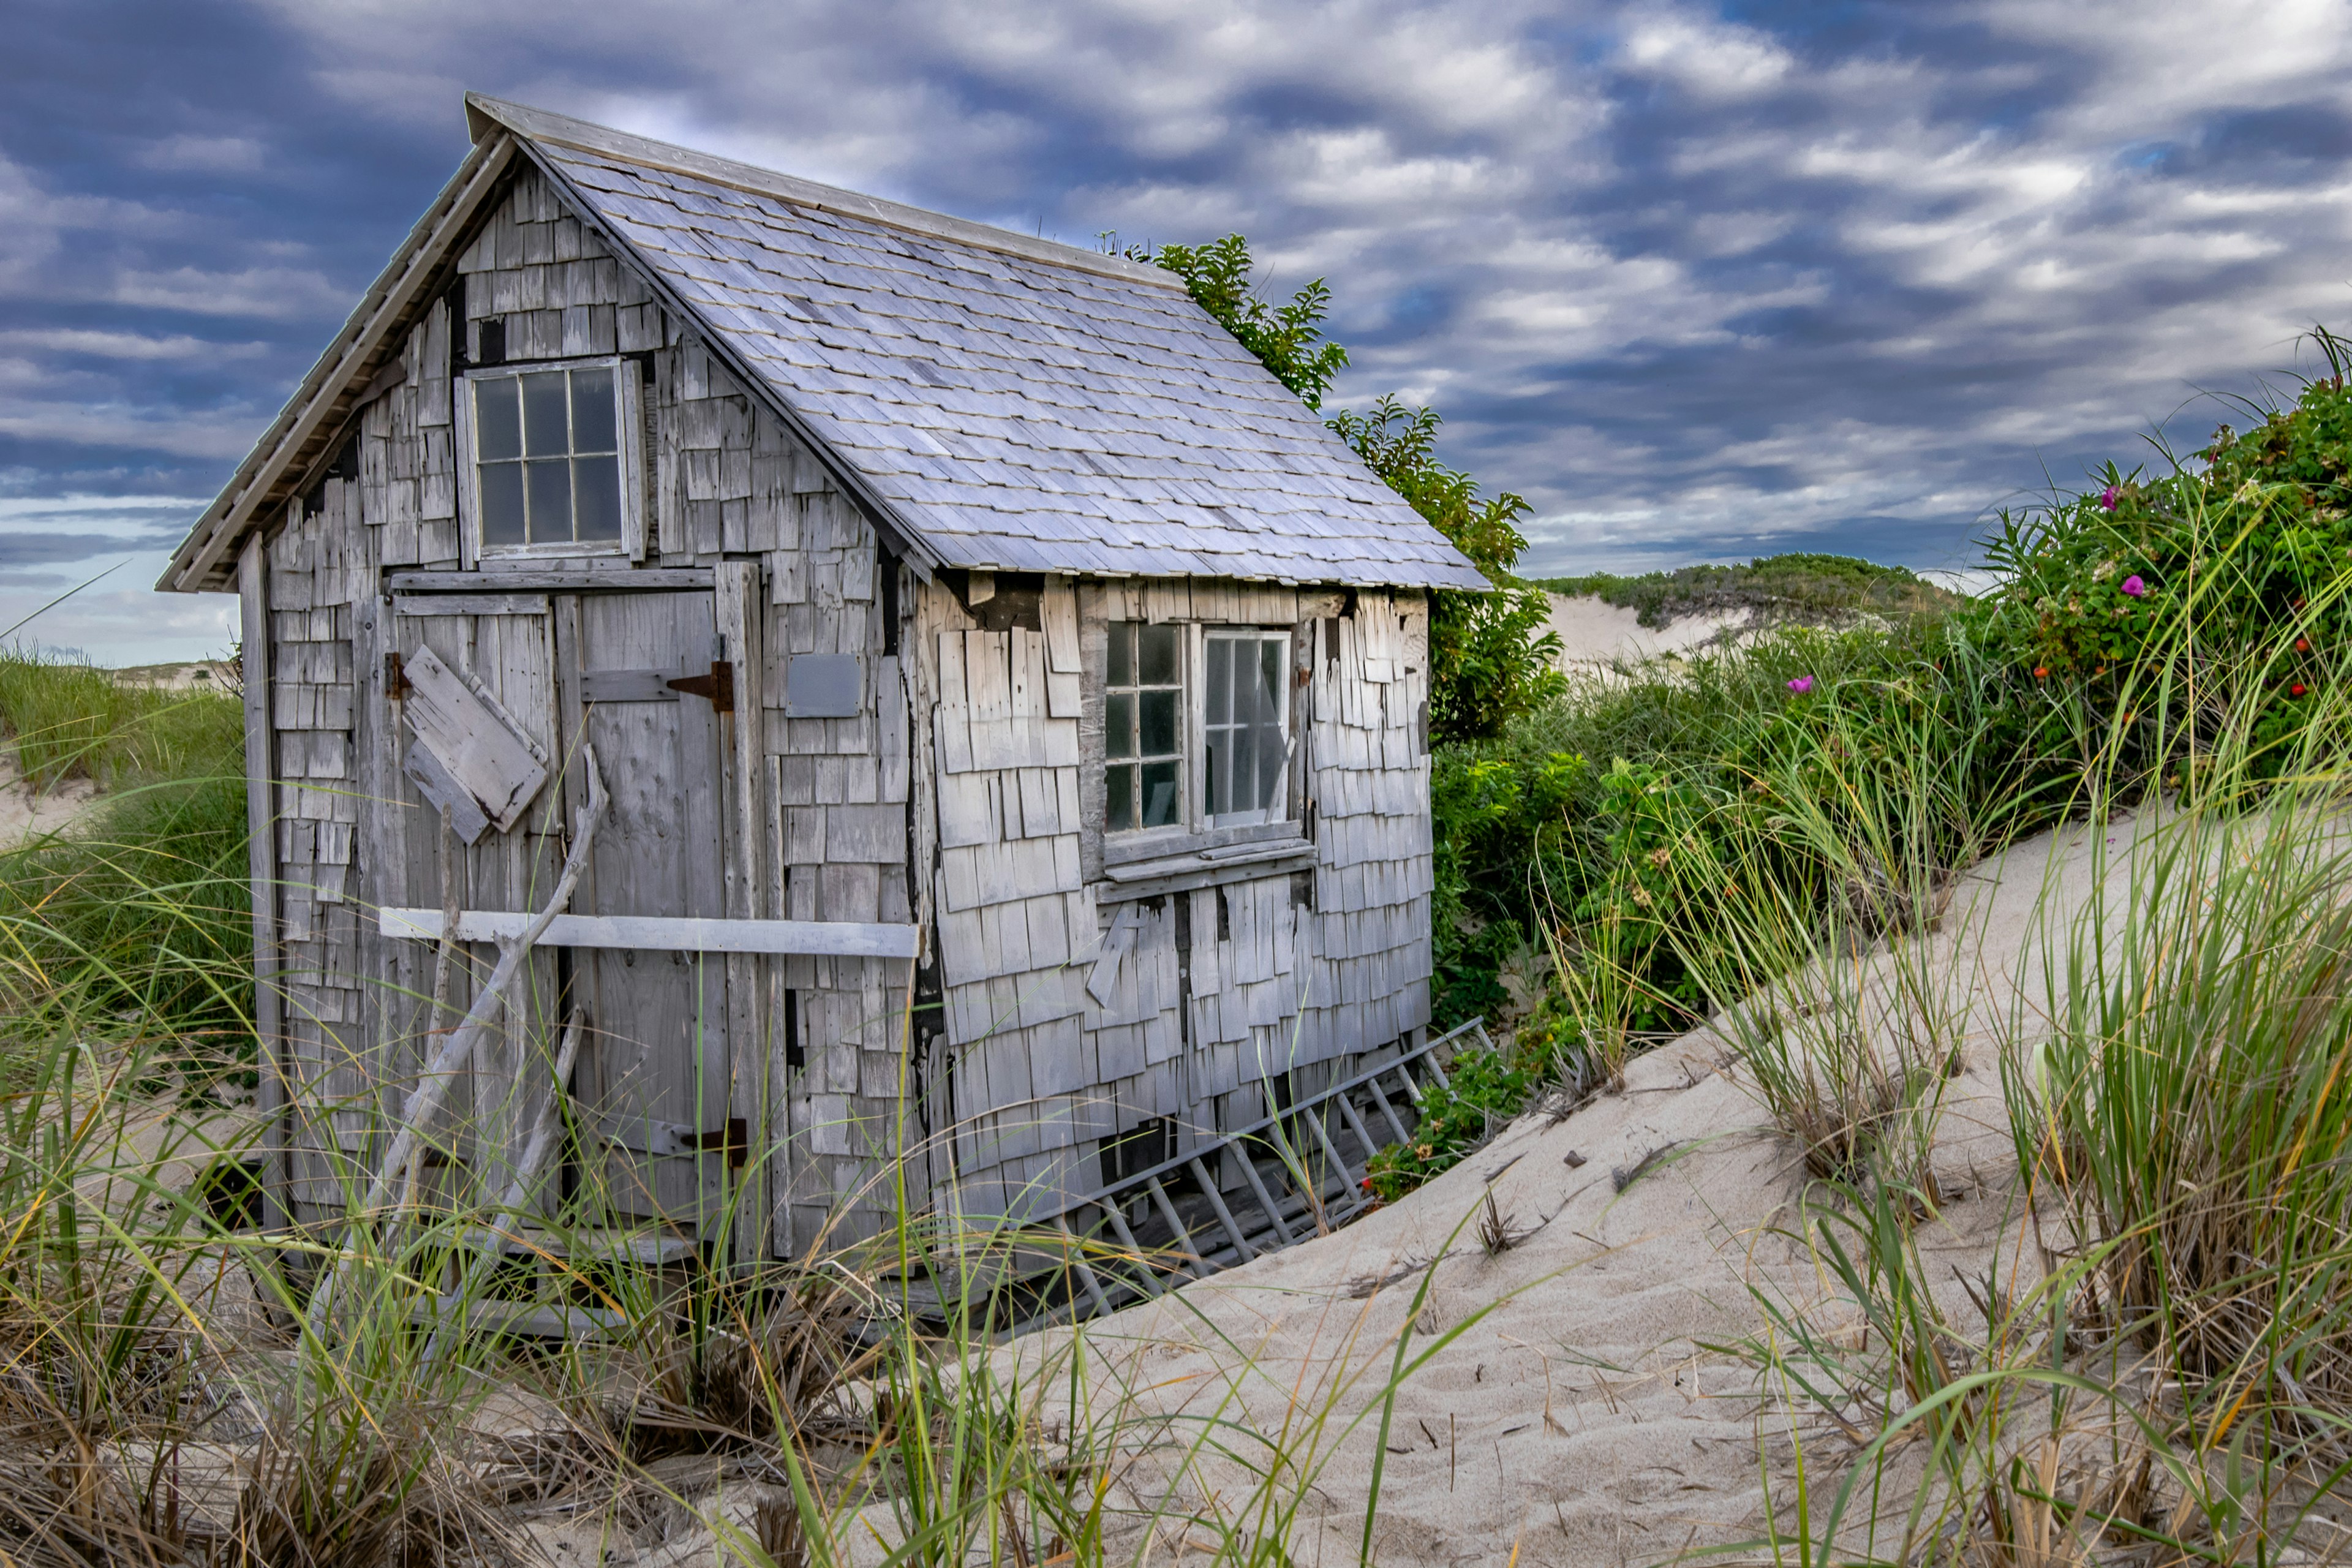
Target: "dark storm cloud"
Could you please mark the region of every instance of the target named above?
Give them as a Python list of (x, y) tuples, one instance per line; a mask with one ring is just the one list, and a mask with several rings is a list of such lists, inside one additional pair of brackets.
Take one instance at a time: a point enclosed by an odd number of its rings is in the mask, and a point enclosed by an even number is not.
[[(1962, 562), (1989, 515), (2109, 458), (2145, 460), (2137, 433), (2165, 420), (2185, 447), (2223, 414), (2199, 391), (2239, 392), (2292, 357), (2298, 328), (2347, 313), (2347, 15), (2341, 4), (2229, 5), (2120, 0), (1675, 5), (1062, 3), (559, 6), (534, 0), (378, 0), (367, 5), (90, 4), (19, 4), (0, 69), (0, 496), (134, 495), (199, 504), (271, 414), (464, 150), (458, 92), (470, 86), (1076, 244), (1113, 229), (1124, 244), (1249, 233), (1277, 289), (1328, 276), (1355, 364), (1339, 392), (1358, 406), (1391, 389), (1444, 412), (1446, 457), (1536, 504), (1530, 566), (1556, 569), (1828, 547), (1937, 565)], [(130, 535), (0, 511), (11, 564)]]

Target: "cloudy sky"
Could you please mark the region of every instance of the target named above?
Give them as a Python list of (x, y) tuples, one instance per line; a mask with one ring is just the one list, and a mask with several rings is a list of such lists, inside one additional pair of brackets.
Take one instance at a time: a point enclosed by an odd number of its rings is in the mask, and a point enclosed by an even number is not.
[(1447, 459), (1535, 503), (1530, 568), (1640, 567), (1815, 547), (1929, 566), (1966, 564), (1990, 516), (2106, 459), (2149, 460), (2159, 428), (2185, 449), (2297, 358), (2296, 333), (2315, 321), (2352, 325), (2352, 7), (2334, 0), (1883, 0), (1701, 5), (1040, 0), (558, 5), (540, 0), (11, 0), (0, 74), (0, 627), (110, 565), (111, 574), (19, 632), (111, 662), (194, 656), (226, 646), (228, 601), (149, 595), (164, 552), (241, 456), (465, 149), (460, 92), (470, 87), (956, 214), (1082, 244), (1250, 236), (1277, 291), (1325, 276), (1354, 365), (1339, 395), (1357, 405), (1391, 390), (1445, 414)]

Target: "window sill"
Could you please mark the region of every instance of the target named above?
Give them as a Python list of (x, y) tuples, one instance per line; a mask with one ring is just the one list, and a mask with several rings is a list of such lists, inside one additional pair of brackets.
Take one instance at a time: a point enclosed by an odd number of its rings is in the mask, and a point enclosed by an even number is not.
[(1194, 850), (1106, 867), (1097, 891), (1098, 902), (1122, 901), (1310, 868), (1314, 862), (1315, 845), (1301, 835), (1269, 842), (1243, 843), (1218, 848)]
[(607, 561), (628, 558), (626, 547), (622, 543), (586, 545), (574, 542), (542, 544), (486, 547), (478, 558), (484, 570), (493, 570), (505, 563), (518, 563), (533, 566), (571, 560), (590, 561)]
[(1305, 837), (1298, 821), (1286, 819), (1245, 826), (1226, 826), (1195, 829), (1175, 826), (1118, 832), (1107, 836), (1103, 848), (1106, 864), (1111, 867), (1173, 858), (1190, 860), (1203, 853), (1223, 853), (1232, 848), (1258, 847), (1273, 842), (1289, 842)]

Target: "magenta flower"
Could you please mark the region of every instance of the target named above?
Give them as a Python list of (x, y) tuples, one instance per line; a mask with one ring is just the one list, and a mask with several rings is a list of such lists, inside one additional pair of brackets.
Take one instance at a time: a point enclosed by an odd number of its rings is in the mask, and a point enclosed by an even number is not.
[(1791, 691), (1801, 695), (1810, 692), (1814, 683), (1813, 677), (1807, 675), (1788, 680), (1787, 685)]
[(2121, 585), (2121, 590), (2126, 595), (2137, 598), (2144, 595), (2147, 591), (2147, 586), (2143, 579), (2136, 574), (2126, 577)]
[(2103, 489), (2099, 498), (2101, 509), (2109, 511), (2115, 510), (2117, 503), (2117, 489), (2111, 485)]

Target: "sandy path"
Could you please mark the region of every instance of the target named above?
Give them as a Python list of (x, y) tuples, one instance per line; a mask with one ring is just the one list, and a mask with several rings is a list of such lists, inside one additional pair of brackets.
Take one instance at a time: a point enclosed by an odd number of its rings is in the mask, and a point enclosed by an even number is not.
[(61, 832), (91, 814), (100, 795), (96, 783), (85, 777), (69, 778), (46, 790), (37, 790), (26, 782), (18, 769), (13, 748), (0, 746), (0, 847), (7, 847), (39, 834)]
[[(1342, 1437), (1338, 1429), (1375, 1397), (1422, 1266), (1442, 1254), (1423, 1339), (1488, 1310), (1405, 1385), (1391, 1435), (1375, 1542), (1381, 1563), (1637, 1563), (1753, 1536), (1764, 1515), (1755, 1376), (1738, 1358), (1705, 1349), (1762, 1331), (1753, 1290), (1820, 1304), (1826, 1286), (1814, 1260), (1789, 1234), (1801, 1185), (1791, 1147), (1727, 1066), (1724, 1044), (1704, 1030), (1633, 1063), (1625, 1088), (1559, 1121), (1525, 1117), (1465, 1165), (1363, 1222), (1098, 1322), (1088, 1336), (1113, 1378), (1150, 1390), (1140, 1403), (1182, 1418), (1218, 1413), (1261, 1431), (1276, 1431), (1320, 1404), (1335, 1414), (1297, 1549), (1299, 1561), (1354, 1562), (1376, 1444), (1374, 1421)], [(1960, 1003), (1965, 1072), (1950, 1084), (1935, 1165), (1952, 1201), (1920, 1240), (1955, 1321), (1979, 1321), (1956, 1280), (2024, 1247), (1999, 1074), (2001, 1038), (2037, 1013), (2042, 987), (2034, 938), (2046, 880), (2055, 914), (2078, 909), (2092, 882), (2088, 840), (2078, 832), (2063, 841), (2046, 834), (1964, 879), (1939, 934), (1921, 940)], [(1491, 1187), (1497, 1214), (1524, 1238), (1492, 1258), (1476, 1242), (1476, 1217)], [(1784, 1488), (1790, 1445), (1772, 1417), (1764, 1447)], [(1612, 1177), (1665, 1149), (1621, 1194)]]

